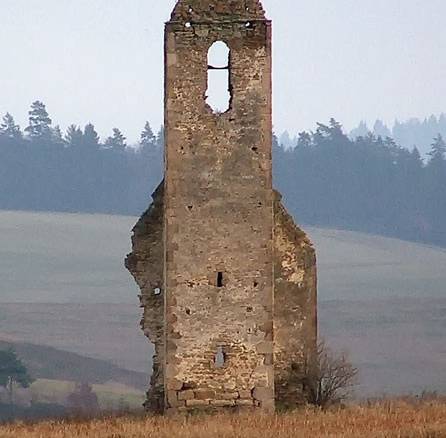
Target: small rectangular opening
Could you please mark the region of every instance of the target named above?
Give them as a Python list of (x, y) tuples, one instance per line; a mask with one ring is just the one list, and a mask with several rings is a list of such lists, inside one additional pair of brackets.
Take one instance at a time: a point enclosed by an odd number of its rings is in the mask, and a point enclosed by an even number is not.
[(217, 275), (217, 287), (219, 288), (223, 287), (223, 272), (218, 272)]
[(225, 366), (226, 360), (226, 353), (223, 346), (219, 346), (215, 355), (214, 362), (216, 368), (222, 368)]

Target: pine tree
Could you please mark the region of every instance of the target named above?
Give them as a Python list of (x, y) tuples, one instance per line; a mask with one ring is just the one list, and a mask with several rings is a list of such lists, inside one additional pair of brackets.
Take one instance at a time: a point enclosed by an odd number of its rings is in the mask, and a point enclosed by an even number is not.
[(342, 124), (337, 121), (336, 119), (332, 118), (331, 118), (329, 122), (330, 127), (334, 133), (335, 132), (338, 133), (343, 134), (343, 129)]
[(95, 129), (94, 125), (90, 123), (89, 123), (85, 126), (83, 136), (83, 143), (84, 147), (89, 149), (90, 150), (96, 150), (99, 148), (100, 138), (98, 134)]
[(107, 138), (105, 142), (105, 148), (120, 151), (125, 151), (125, 150), (127, 146), (126, 142), (126, 138), (118, 128), (114, 128), (113, 131), (113, 136)]
[(337, 137), (344, 136), (342, 128), (342, 125), (333, 118), (331, 118), (328, 125), (321, 123), (317, 123), (317, 128), (314, 134), (316, 141), (320, 141), (324, 139), (328, 139), (332, 140)]
[(297, 147), (301, 147), (306, 148), (311, 147), (313, 142), (312, 137), (310, 134), (304, 131), (298, 134), (298, 136)]
[(444, 113), (442, 113), (439, 118), (438, 122), (439, 128), (440, 130), (446, 132), (446, 114)]
[(149, 148), (155, 146), (156, 142), (156, 138), (153, 132), (149, 122), (146, 122), (146, 123), (143, 130), (141, 134), (140, 145), (143, 148)]
[(56, 144), (63, 144), (64, 142), (63, 135), (61, 129), (59, 125), (56, 125), (51, 131), (52, 142)]
[(161, 126), (160, 129), (157, 134), (156, 143), (158, 148), (164, 148), (164, 143), (165, 133), (164, 126)]
[(373, 131), (376, 137), (381, 137), (384, 139), (392, 136), (392, 134), (388, 127), (380, 120), (376, 120), (375, 124), (374, 125)]
[(27, 370), (23, 363), (17, 356), (16, 352), (11, 348), (6, 350), (0, 351), (0, 386), (3, 386), (7, 391), (10, 399), (10, 403), (13, 404), (13, 396), (14, 386), (18, 385), (25, 388), (29, 387), (33, 380), (29, 375)]
[(82, 146), (83, 138), (83, 134), (81, 129), (77, 126), (73, 124), (68, 127), (67, 132), (65, 136), (65, 140), (70, 147), (75, 148), (81, 148)]
[(445, 194), (446, 182), (446, 144), (441, 134), (438, 134), (433, 143), (429, 154), (430, 159), (426, 167), (427, 174), (426, 177), (426, 190), (424, 195), (427, 201), (426, 209), (432, 229), (431, 231), (430, 240), (446, 245), (446, 228), (445, 224), (446, 210), (446, 198)]
[(22, 133), (20, 129), (19, 125), (16, 124), (13, 117), (10, 113), (6, 113), (1, 124), (0, 125), (0, 135), (2, 135), (17, 140), (22, 138)]
[(444, 162), (446, 157), (446, 144), (441, 134), (438, 134), (431, 146), (431, 151), (427, 154), (431, 157), (430, 162), (431, 163), (440, 162)]
[(353, 139), (355, 139), (359, 137), (365, 137), (368, 135), (369, 131), (367, 124), (365, 121), (361, 121), (358, 126), (357, 128), (353, 129), (350, 133), (350, 137)]
[(410, 154), (412, 161), (413, 162), (418, 164), (416, 165), (420, 167), (420, 169), (423, 165), (423, 162), (418, 148), (416, 147), (414, 147)]
[(31, 106), (31, 110), (29, 112), (29, 126), (25, 130), (28, 134), (31, 139), (51, 139), (51, 127), (52, 121), (49, 116), (44, 103), (39, 101), (35, 101)]

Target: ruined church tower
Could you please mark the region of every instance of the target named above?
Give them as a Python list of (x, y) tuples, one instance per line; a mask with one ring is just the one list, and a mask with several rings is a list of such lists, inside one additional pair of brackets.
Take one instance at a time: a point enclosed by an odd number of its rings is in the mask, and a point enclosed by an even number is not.
[[(277, 402), (291, 406), (304, 401), (305, 384), (295, 377), (310, 363), (316, 345), (316, 263), (314, 250), (306, 235), (295, 226), (272, 187), (272, 147), (271, 24), (258, 0), (179, 0), (165, 29), (165, 179), (153, 196), (155, 201), (134, 228), (133, 250), (125, 263), (141, 288), (141, 301), (144, 308), (143, 329), (155, 346), (154, 365), (147, 405), (150, 410), (174, 412), (193, 409), (254, 408), (272, 412)], [(210, 72), (217, 69), (227, 72), (229, 104), (224, 112), (214, 111), (207, 99)], [(225, 44), (230, 51), (225, 65), (210, 65), (209, 53), (215, 43)]]

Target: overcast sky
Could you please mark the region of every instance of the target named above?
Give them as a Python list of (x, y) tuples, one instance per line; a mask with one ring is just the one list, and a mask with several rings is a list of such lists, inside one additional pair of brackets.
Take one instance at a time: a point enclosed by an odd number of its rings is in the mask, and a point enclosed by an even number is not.
[[(316, 122), (335, 117), (350, 129), (362, 119), (370, 121), (380, 117), (388, 122), (446, 112), (446, 0), (264, 0), (263, 4), (274, 24), (274, 118), (276, 131), (312, 129)], [(26, 124), (28, 106), (35, 99), (43, 100), (54, 120), (64, 128), (70, 123), (83, 125), (91, 120), (103, 136), (108, 135), (112, 127), (119, 126), (132, 142), (137, 139), (146, 119), (157, 128), (162, 122), (163, 52), (163, 22), (168, 19), (175, 0), (0, 0), (0, 113), (11, 112), (22, 125)]]

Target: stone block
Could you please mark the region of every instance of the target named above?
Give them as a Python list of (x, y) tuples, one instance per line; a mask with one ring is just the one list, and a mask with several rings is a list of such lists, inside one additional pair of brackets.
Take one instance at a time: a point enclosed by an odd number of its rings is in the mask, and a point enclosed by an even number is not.
[(262, 402), (273, 399), (274, 395), (274, 392), (272, 388), (270, 388), (256, 387), (253, 392), (253, 397), (257, 400)]
[(236, 390), (236, 384), (232, 381), (228, 381), (230, 382), (225, 382), (223, 385), (224, 390), (227, 392), (231, 392)]
[(252, 391), (250, 390), (241, 390), (240, 389), (239, 394), (240, 399), (248, 399), (252, 398)]
[(193, 399), (189, 400), (186, 400), (185, 403), (186, 403), (186, 407), (198, 407), (209, 406), (209, 402), (208, 400), (204, 400)]
[(254, 401), (251, 397), (251, 399), (240, 399), (236, 401), (236, 405), (241, 406), (246, 406), (253, 407), (254, 405)]
[(177, 55), (173, 53), (169, 53), (167, 54), (166, 55), (166, 62), (168, 66), (172, 66), (176, 64), (177, 62)]
[(167, 382), (167, 389), (169, 390), (176, 391), (180, 391), (183, 387), (183, 382), (177, 379), (169, 379)]
[(228, 407), (235, 406), (235, 400), (211, 400), (211, 405), (217, 407)]
[(169, 380), (176, 377), (178, 373), (178, 369), (176, 366), (169, 364), (165, 367), (165, 378)]
[(172, 408), (176, 408), (185, 406), (185, 402), (183, 401), (178, 400), (178, 393), (175, 391), (168, 391), (167, 394), (167, 400), (168, 406)]
[(225, 400), (234, 400), (239, 398), (239, 393), (237, 392), (228, 392), (224, 393), (218, 394), (218, 399)]
[(274, 362), (273, 356), (274, 355), (269, 353), (264, 355), (264, 365), (273, 365), (273, 360)]
[(269, 341), (265, 341), (258, 343), (256, 346), (257, 353), (262, 354), (273, 354), (274, 350), (274, 347), (273, 342)]
[(260, 408), (264, 411), (268, 413), (273, 414), (275, 411), (275, 401), (272, 397), (271, 399), (261, 401)]
[(216, 395), (215, 391), (211, 390), (203, 389), (201, 390), (196, 390), (194, 391), (195, 395), (195, 398), (198, 400), (207, 400), (214, 399)]
[(178, 394), (178, 400), (193, 400), (195, 397), (194, 391), (192, 390), (187, 390), (183, 391), (180, 391)]
[(178, 401), (178, 392), (176, 391), (168, 391), (167, 394), (167, 398), (168, 402)]

